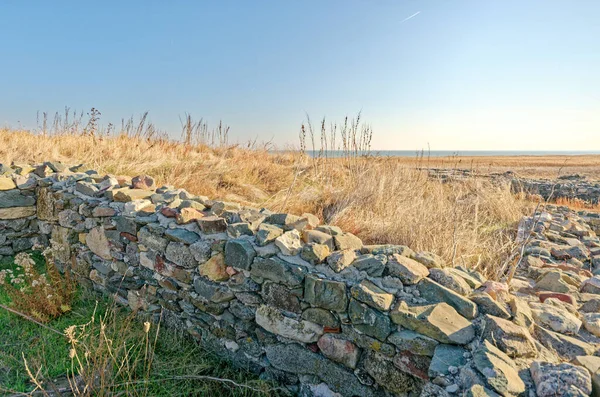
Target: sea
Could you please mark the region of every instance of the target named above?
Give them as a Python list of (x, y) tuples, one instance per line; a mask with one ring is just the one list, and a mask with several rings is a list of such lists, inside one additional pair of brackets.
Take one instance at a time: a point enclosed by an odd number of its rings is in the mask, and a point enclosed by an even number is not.
[[(429, 151), (425, 150), (421, 151), (413, 150), (372, 150), (369, 152), (362, 152), (360, 151), (356, 154), (361, 155), (368, 154), (372, 156), (387, 157), (457, 157), (482, 156), (486, 157), (507, 156), (568, 156), (591, 155), (600, 155), (600, 151), (537, 151), (515, 150), (433, 150)], [(326, 157), (340, 157), (344, 156), (344, 152), (339, 149), (334, 151), (327, 151)], [(307, 154), (314, 157), (319, 157), (319, 151), (312, 151), (308, 150)]]

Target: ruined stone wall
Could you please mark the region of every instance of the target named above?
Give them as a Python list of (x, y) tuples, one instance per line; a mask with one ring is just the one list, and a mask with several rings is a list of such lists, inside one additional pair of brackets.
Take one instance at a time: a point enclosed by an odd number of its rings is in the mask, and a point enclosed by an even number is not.
[(516, 192), (523, 192), (531, 194), (537, 194), (541, 196), (546, 200), (555, 200), (559, 198), (576, 199), (595, 204), (599, 203), (600, 197), (600, 183), (585, 180), (585, 178), (577, 175), (571, 175), (553, 180), (542, 180), (518, 178), (512, 179), (511, 184), (512, 190)]
[(533, 321), (527, 302), (508, 293), (507, 285), (488, 281), (478, 273), (461, 268), (448, 268), (440, 257), (399, 245), (364, 245), (359, 238), (336, 227), (321, 224), (316, 216), (284, 214), (211, 199), (168, 186), (156, 188), (151, 177), (127, 178), (101, 175), (81, 167), (68, 168), (58, 163), (47, 163), (34, 167), (24, 165), (0, 166), (0, 255), (7, 256), (40, 245), (52, 244), (60, 250), (59, 260), (74, 272), (84, 287), (111, 294), (121, 303), (156, 318), (167, 318), (196, 337), (204, 347), (302, 396), (380, 396), (519, 395), (535, 387), (528, 370), (542, 348), (532, 337)]

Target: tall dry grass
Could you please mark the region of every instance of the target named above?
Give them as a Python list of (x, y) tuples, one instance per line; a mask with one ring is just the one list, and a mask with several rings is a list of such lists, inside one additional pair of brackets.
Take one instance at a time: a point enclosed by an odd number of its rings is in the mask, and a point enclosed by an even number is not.
[[(500, 186), (478, 179), (446, 184), (426, 177), (427, 160), (420, 158), (409, 164), (390, 158), (373, 157), (369, 155), (372, 130), (357, 119), (326, 127), (325, 120), (321, 124), (321, 131), (316, 133), (309, 124), (301, 130), (301, 151), (269, 152), (265, 147), (230, 145), (222, 139), (215, 138), (212, 146), (194, 136), (207, 138), (207, 128), (187, 117), (183, 123), (182, 142), (173, 141), (155, 133), (157, 129), (147, 123), (119, 133), (105, 134), (74, 133), (73, 127), (59, 129), (52, 133), (37, 133), (4, 129), (0, 130), (0, 158), (3, 163), (56, 160), (68, 163), (84, 163), (104, 173), (131, 175), (146, 173), (154, 176), (159, 184), (168, 184), (187, 189), (191, 193), (294, 213), (312, 212), (324, 221), (339, 226), (360, 236), (365, 243), (405, 244), (414, 249), (435, 252), (453, 264), (474, 267), (492, 273), (510, 250), (517, 222), (530, 204), (511, 194), (508, 186)], [(307, 139), (311, 141), (313, 157), (306, 155)], [(331, 157), (331, 150), (340, 150), (342, 156)]]

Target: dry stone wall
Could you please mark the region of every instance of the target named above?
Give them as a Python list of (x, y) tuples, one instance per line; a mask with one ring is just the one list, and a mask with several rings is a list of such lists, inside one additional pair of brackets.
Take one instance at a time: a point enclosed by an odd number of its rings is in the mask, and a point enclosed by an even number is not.
[(555, 180), (514, 178), (511, 181), (511, 188), (516, 192), (522, 192), (539, 195), (545, 199), (551, 201), (560, 198), (575, 199), (594, 204), (598, 204), (600, 197), (600, 183), (586, 180), (586, 177), (578, 175), (565, 175)]
[[(562, 364), (571, 372), (560, 386), (577, 396), (591, 393), (591, 377), (584, 365), (563, 363), (574, 359), (596, 363), (597, 344), (577, 341), (568, 325), (556, 328), (552, 318), (541, 321), (528, 302), (540, 300), (528, 291), (511, 292), (508, 285), (486, 280), (481, 274), (462, 268), (449, 268), (436, 254), (414, 251), (402, 245), (366, 245), (357, 237), (334, 226), (321, 225), (316, 216), (284, 214), (196, 196), (169, 186), (156, 188), (150, 176), (130, 178), (101, 175), (91, 170), (50, 162), (35, 166), (24, 165), (0, 166), (0, 255), (9, 256), (38, 245), (53, 245), (64, 268), (74, 273), (82, 286), (112, 295), (123, 305), (186, 330), (207, 349), (302, 396), (492, 396), (532, 395), (551, 396), (543, 390), (556, 391), (556, 374)], [(545, 261), (546, 251), (529, 248), (519, 271), (523, 272)], [(590, 281), (585, 292), (600, 293), (600, 284)], [(590, 227), (582, 236), (599, 245)], [(532, 221), (537, 234), (542, 223)], [(533, 331), (546, 338), (534, 340)], [(518, 274), (519, 288), (526, 289)], [(572, 280), (565, 278), (564, 282), (571, 288)]]

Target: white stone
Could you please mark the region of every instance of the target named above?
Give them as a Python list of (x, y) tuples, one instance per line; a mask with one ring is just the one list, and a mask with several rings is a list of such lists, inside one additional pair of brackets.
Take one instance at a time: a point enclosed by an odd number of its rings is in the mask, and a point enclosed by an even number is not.
[(311, 343), (317, 341), (324, 331), (322, 326), (305, 320), (297, 320), (283, 316), (278, 310), (266, 305), (261, 305), (256, 312), (256, 323), (268, 331), (275, 334), (304, 343)]
[(275, 244), (281, 251), (283, 255), (289, 256), (293, 256), (299, 254), (302, 247), (302, 243), (301, 238), (299, 231), (294, 229), (283, 234), (275, 239)]

